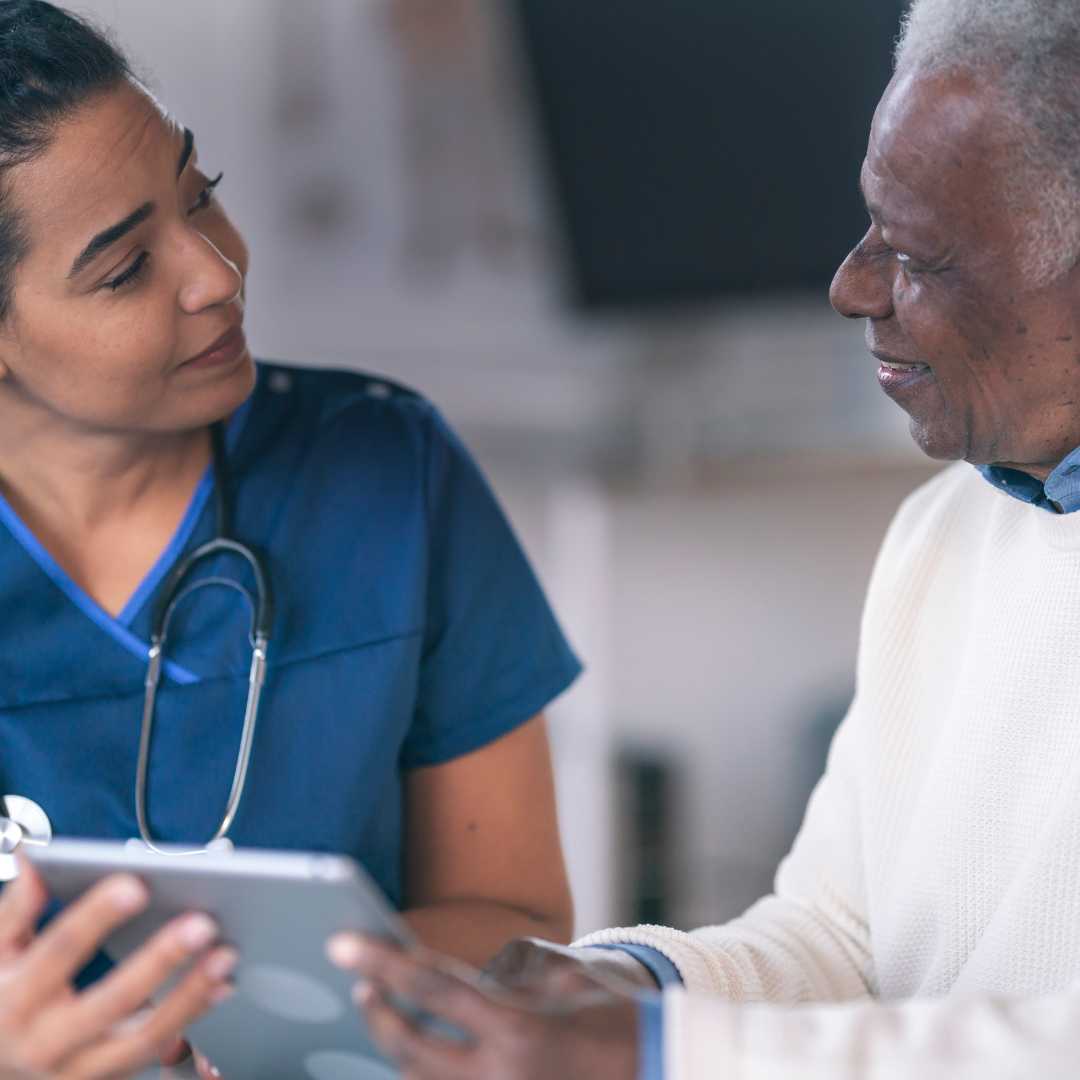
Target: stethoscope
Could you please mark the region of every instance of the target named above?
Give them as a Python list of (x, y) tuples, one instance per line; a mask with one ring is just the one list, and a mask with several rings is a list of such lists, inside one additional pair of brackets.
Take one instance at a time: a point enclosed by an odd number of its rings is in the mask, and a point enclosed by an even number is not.
[[(152, 612), (149, 660), (144, 684), (145, 690), (135, 789), (136, 815), (142, 843), (151, 850), (164, 854), (198, 854), (228, 845), (227, 834), (236, 815), (245, 786), (262, 690), (265, 682), (268, 647), (273, 631), (274, 603), (271, 579), (264, 559), (258, 551), (232, 536), (229, 466), (224, 427), (220, 422), (211, 425), (216, 526), (214, 538), (177, 561), (165, 576)], [(253, 651), (243, 726), (234, 774), (224, 816), (216, 832), (206, 845), (189, 850), (160, 847), (151, 832), (147, 812), (147, 785), (158, 687), (171, 618), (178, 604), (194, 590), (211, 585), (226, 586), (241, 592), (253, 610), (249, 636)], [(23, 844), (37, 846), (47, 845), (53, 834), (47, 813), (31, 799), (8, 794), (0, 802), (0, 881), (10, 880), (19, 873), (14, 853)], [(208, 577), (183, 585), (194, 567), (223, 553), (234, 554), (248, 562), (255, 580), (256, 598), (239, 582), (225, 577)]]

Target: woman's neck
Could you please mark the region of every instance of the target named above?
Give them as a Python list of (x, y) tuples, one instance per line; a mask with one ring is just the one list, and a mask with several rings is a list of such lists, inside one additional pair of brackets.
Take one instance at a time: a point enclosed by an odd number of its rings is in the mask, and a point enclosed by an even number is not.
[(39, 506), (42, 513), (67, 518), (73, 527), (92, 529), (111, 516), (129, 514), (157, 492), (178, 485), (187, 487), (193, 475), (197, 483), (212, 455), (208, 428), (176, 433), (108, 432), (79, 427), (57, 418), (13, 415), (11, 410), (0, 408), (0, 490), (16, 493), (17, 500)]
[(208, 428), (175, 433), (111, 432), (78, 425), (0, 393), (0, 491), (29, 529), (70, 576), (105, 609), (114, 615), (121, 609), (169, 543), (212, 456)]

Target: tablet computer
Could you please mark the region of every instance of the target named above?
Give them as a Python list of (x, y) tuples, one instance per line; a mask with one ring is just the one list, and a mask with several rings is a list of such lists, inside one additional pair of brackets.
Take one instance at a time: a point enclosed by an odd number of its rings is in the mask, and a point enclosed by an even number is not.
[(344, 855), (228, 848), (195, 854), (155, 853), (140, 841), (118, 842), (59, 838), (27, 852), (53, 893), (63, 901), (73, 900), (101, 877), (114, 872), (133, 872), (148, 884), (152, 897), (150, 906), (109, 938), (104, 949), (112, 959), (123, 959), (173, 916), (187, 910), (202, 910), (218, 920), (222, 939), (238, 947), (240, 957), (235, 976), (237, 993), (189, 1028), (188, 1039), (220, 1069), (224, 1080), (395, 1080), (399, 1074), (371, 1043), (360, 1013), (349, 998), (354, 979), (327, 961), (323, 947), (333, 932), (350, 929), (381, 936), (410, 948), (415, 940), (382, 892), (360, 865)]

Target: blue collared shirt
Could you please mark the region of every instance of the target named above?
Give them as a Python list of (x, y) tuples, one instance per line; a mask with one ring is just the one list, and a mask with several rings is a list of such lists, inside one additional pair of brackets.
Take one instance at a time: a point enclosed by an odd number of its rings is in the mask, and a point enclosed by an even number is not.
[(638, 996), (638, 1080), (663, 1080), (664, 1075), (663, 1054), (663, 1012), (661, 995), (646, 991)]
[(1051, 512), (1057, 512), (1052, 503), (1056, 503), (1064, 514), (1080, 510), (1080, 447), (1067, 455), (1053, 471), (1044, 483), (1022, 471), (996, 466), (977, 466), (979, 472), (994, 486), (1020, 500), (1038, 506)]
[[(638, 996), (638, 1080), (663, 1080), (663, 1015), (661, 994), (650, 991), (642, 991)], [(652, 947), (623, 943), (594, 946), (593, 947), (623, 951), (634, 957), (647, 968), (656, 980), (659, 988), (683, 985), (683, 980), (676, 965), (662, 953)]]

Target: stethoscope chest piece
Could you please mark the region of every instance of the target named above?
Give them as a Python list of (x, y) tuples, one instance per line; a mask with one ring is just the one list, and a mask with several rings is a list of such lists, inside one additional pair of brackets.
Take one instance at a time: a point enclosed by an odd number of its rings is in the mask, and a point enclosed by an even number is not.
[(0, 818), (0, 881), (10, 881), (18, 875), (18, 865), (14, 852), (23, 842), (43, 846), (53, 838), (51, 824), (43, 809), (31, 799), (14, 795), (9, 795), (0, 800), (0, 810), (4, 810), (4, 816)]

